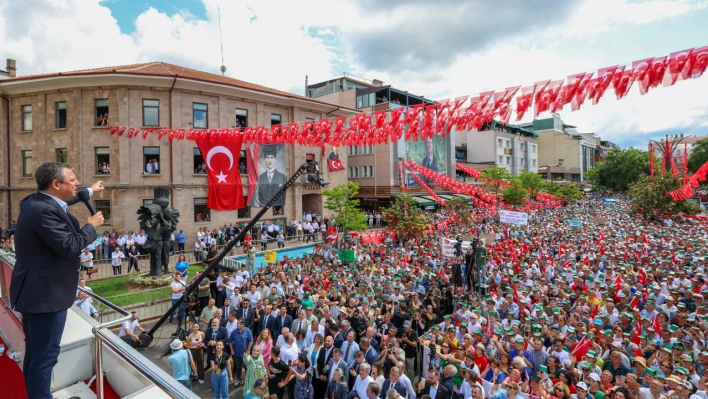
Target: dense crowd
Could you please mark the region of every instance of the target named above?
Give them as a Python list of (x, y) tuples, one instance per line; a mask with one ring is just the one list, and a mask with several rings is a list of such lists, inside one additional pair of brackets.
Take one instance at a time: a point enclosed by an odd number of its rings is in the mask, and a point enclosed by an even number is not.
[[(704, 295), (708, 294), (708, 283), (704, 280), (707, 234), (704, 224), (677, 216), (648, 220), (632, 214), (624, 197), (609, 206), (597, 195), (572, 205), (533, 213), (527, 226), (500, 225), (495, 222), (473, 226), (451, 226), (450, 231), (430, 231), (420, 237), (389, 239), (381, 245), (339, 244), (355, 251), (357, 261), (344, 265), (338, 258), (336, 247), (318, 246), (310, 257), (290, 259), (249, 272), (246, 267), (234, 272), (220, 271), (209, 274), (186, 304), (191, 333), (184, 344), (197, 364), (195, 380), (202, 382), (208, 372), (217, 399), (228, 397), (228, 384), (242, 385), (247, 398), (270, 395), (300, 399), (325, 398), (413, 398), (429, 396), (434, 399), (488, 398), (599, 399), (707, 399), (705, 368), (708, 358), (704, 333), (708, 324)], [(484, 292), (472, 293), (451, 283), (456, 264), (470, 264), (469, 255), (443, 258), (439, 236), (478, 232), (497, 238), (486, 242), (477, 261), (486, 269)], [(580, 219), (581, 228), (571, 228), (567, 219)]]

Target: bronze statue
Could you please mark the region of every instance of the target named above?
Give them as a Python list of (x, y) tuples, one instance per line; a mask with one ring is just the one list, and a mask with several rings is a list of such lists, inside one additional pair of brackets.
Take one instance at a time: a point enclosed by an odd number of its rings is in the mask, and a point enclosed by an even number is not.
[(154, 190), (154, 198), (151, 204), (141, 206), (137, 212), (140, 226), (147, 234), (148, 238), (143, 247), (150, 255), (150, 276), (159, 277), (168, 270), (170, 253), (170, 238), (178, 223), (179, 213), (175, 208), (169, 206), (169, 201), (170, 189), (167, 187), (156, 187)]

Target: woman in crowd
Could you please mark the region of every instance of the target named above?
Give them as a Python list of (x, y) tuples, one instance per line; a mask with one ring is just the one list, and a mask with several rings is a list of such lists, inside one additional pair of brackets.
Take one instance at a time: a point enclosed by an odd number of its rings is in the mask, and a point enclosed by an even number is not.
[(110, 258), (113, 251), (109, 248), (108, 243), (109, 245), (109, 238), (110, 236), (108, 231), (104, 231), (102, 238), (102, 245), (103, 249), (104, 259), (108, 259)]
[(181, 279), (186, 282), (188, 278), (188, 270), (189, 264), (186, 260), (186, 259), (185, 255), (180, 255), (177, 262), (175, 266), (176, 272), (180, 274)]
[(277, 398), (283, 398), (286, 382), (285, 380), (291, 367), (280, 358), (280, 347), (274, 346), (271, 350), (271, 359), (269, 367), (267, 368), (269, 381), (268, 386), (269, 395), (276, 395)]
[(114, 247), (114, 249), (112, 255), (112, 260), (111, 262), (113, 270), (113, 274), (114, 276), (120, 274), (122, 274), (122, 259), (126, 257), (125, 256), (119, 247)]
[(261, 349), (258, 345), (254, 345), (251, 350), (251, 354), (247, 354), (244, 358), (244, 364), (247, 368), (246, 373), (246, 377), (244, 383), (244, 391), (251, 390), (256, 380), (260, 378), (266, 378), (267, 374), (266, 367), (264, 363), (263, 357), (261, 354)]
[(290, 369), (291, 376), (290, 374), (288, 381), (293, 378), (295, 378), (294, 399), (313, 399), (314, 395), (314, 390), (312, 386), (312, 375), (309, 362), (305, 354), (301, 354), (293, 361), (293, 365)]
[(205, 348), (204, 339), (204, 332), (202, 332), (199, 323), (192, 323), (192, 330), (186, 339), (187, 347), (190, 351), (195, 362), (197, 370), (197, 376), (200, 384), (204, 383), (204, 356), (203, 349)]
[(211, 377), (212, 387), (214, 391), (216, 399), (228, 399), (228, 391), (229, 383), (233, 382), (230, 359), (230, 355), (224, 351), (224, 346), (223, 342), (219, 341), (216, 344), (216, 351), (213, 358), (210, 361), (210, 368), (212, 372)]
[(273, 342), (270, 333), (269, 329), (264, 329), (258, 336), (254, 345), (259, 347), (262, 355), (264, 364), (266, 368), (269, 366), (271, 359), (271, 350), (273, 346)]
[[(313, 339), (312, 343), (305, 351), (308, 357), (310, 364), (315, 365), (317, 364), (317, 360), (319, 356), (320, 348), (322, 347), (324, 338), (322, 334), (317, 334)], [(320, 377), (316, 373), (315, 378)]]
[(296, 343), (298, 347), (300, 352), (304, 351), (307, 347), (306, 338), (306, 334), (304, 330), (299, 330), (296, 334)]

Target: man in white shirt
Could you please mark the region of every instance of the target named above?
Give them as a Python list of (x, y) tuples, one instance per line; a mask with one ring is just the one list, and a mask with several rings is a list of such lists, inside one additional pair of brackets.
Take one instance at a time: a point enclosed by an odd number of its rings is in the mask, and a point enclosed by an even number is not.
[(290, 365), (293, 360), (297, 359), (299, 353), (299, 349), (295, 342), (295, 338), (293, 334), (288, 332), (288, 333), (284, 335), (284, 344), (279, 348), (281, 349), (280, 356), (282, 360), (286, 363)]
[[(88, 272), (88, 270), (93, 268), (93, 255), (89, 250), (89, 248), (84, 248), (84, 251), (81, 253), (80, 258), (80, 268), (83, 272), (84, 270)], [(89, 278), (91, 278), (91, 274), (88, 274)]]
[(139, 335), (133, 334), (136, 328), (142, 332), (146, 331), (139, 325), (138, 314), (134, 310), (131, 315), (131, 319), (124, 322), (118, 335), (120, 339), (121, 338), (127, 343), (132, 346), (135, 346), (139, 339)]
[(362, 363), (359, 368), (359, 374), (356, 379), (351, 392), (349, 398), (353, 399), (356, 398), (363, 399), (367, 398), (367, 390), (370, 383), (374, 381), (370, 375), (371, 367), (368, 363)]
[(238, 326), (238, 321), (236, 317), (236, 313), (234, 312), (230, 312), (228, 316), (227, 322), (225, 326), (227, 330), (229, 338), (230, 336), (231, 338), (231, 334)]
[(261, 299), (261, 294), (260, 292), (256, 290), (256, 286), (252, 284), (251, 287), (250, 291), (246, 294), (251, 303), (251, 305), (255, 310), (257, 303), (257, 301)]
[[(171, 282), (170, 286), (172, 293), (172, 305), (176, 304), (179, 299), (183, 296), (186, 289), (185, 285), (181, 282), (181, 276), (179, 273), (175, 273), (175, 278), (173, 282)], [(182, 318), (184, 306), (184, 302), (181, 302), (178, 311), (178, 321)], [(174, 312), (170, 313), (169, 323), (172, 324), (174, 316)]]

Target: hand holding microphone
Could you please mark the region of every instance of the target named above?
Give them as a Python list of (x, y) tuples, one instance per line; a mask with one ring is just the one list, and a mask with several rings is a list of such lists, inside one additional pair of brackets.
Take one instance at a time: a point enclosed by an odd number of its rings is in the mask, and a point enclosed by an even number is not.
[(88, 223), (94, 226), (94, 228), (97, 228), (103, 225), (104, 221), (104, 217), (101, 212), (97, 212), (88, 218)]

